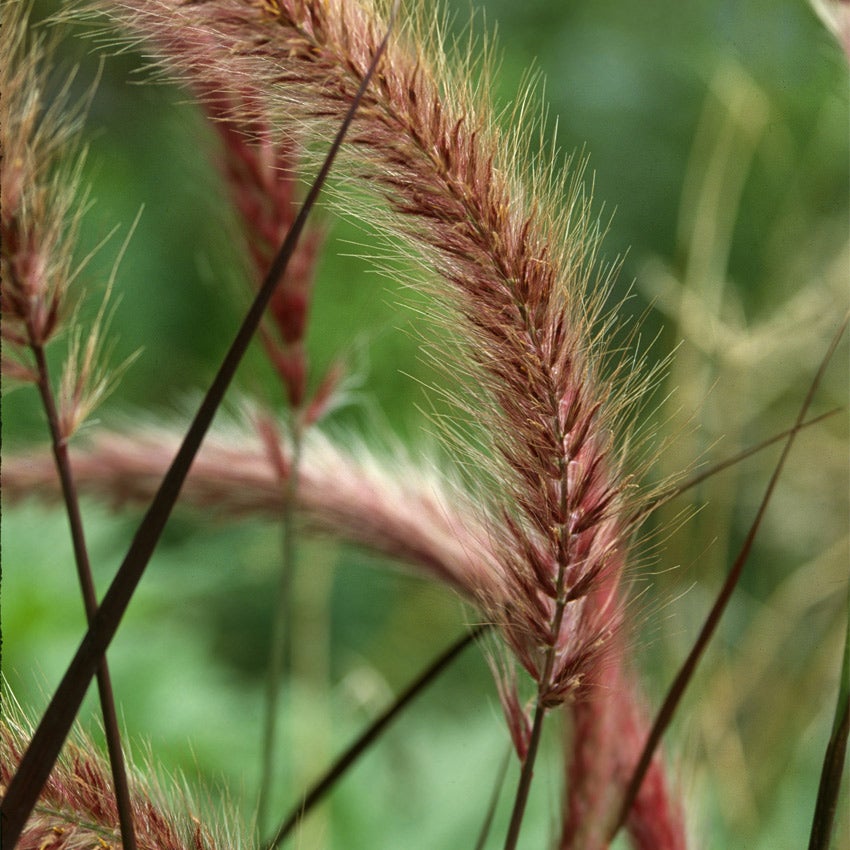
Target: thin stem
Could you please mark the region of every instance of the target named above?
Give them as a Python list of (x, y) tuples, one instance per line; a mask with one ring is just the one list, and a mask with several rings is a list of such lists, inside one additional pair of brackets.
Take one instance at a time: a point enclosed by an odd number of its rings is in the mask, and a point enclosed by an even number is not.
[(292, 417), (290, 438), (292, 447), (290, 466), (286, 483), (286, 493), (282, 519), (282, 556), (271, 641), (271, 651), (268, 665), (265, 701), (265, 718), (262, 742), (260, 785), (257, 816), (257, 835), (261, 835), (266, 823), (274, 769), (281, 681), (290, 666), (291, 658), (291, 603), (293, 574), (296, 566), (295, 511), (298, 494), (298, 483), (303, 441), (303, 436), (297, 410)]
[(516, 794), (514, 806), (504, 846), (505, 850), (514, 850), (518, 840), (533, 777), (533, 770), (538, 751), (546, 709), (542, 699), (538, 699), (526, 757), (524, 761)]
[(56, 760), (100, 661), (115, 634), (176, 502), (194, 459), (265, 311), (272, 294), (294, 251), (309, 214), (322, 188), (367, 87), (385, 50), (396, 12), (396, 4), (385, 36), (376, 52), (317, 176), (265, 279), (194, 418), (184, 439), (133, 539), (131, 546), (41, 720), (0, 805), (0, 825), (4, 840), (10, 847), (15, 845)]
[(850, 585), (848, 585), (847, 613), (848, 617), (845, 634), (839, 689), (832, 729), (824, 757), (817, 798), (810, 835), (809, 850), (828, 850), (835, 818), (840, 787), (842, 782), (844, 765), (850, 728)]
[(828, 364), (848, 324), (850, 314), (844, 320), (833, 338), (807, 393), (794, 424), (788, 434), (786, 441), (743, 545), (688, 656), (673, 682), (656, 717), (636, 767), (629, 781), (610, 839), (614, 838), (625, 823), (659, 743), (671, 720), (704, 652), (737, 585), (753, 545), (755, 538), (796, 436), (800, 429)]
[[(660, 507), (717, 474), (741, 462), (788, 437), (794, 429), (787, 429), (743, 450), (674, 486), (662, 492), (647, 505), (636, 512), (629, 519), (630, 523), (640, 523), (650, 514)], [(803, 422), (797, 430), (800, 431), (816, 424), (840, 412), (844, 408), (838, 407)]]
[(475, 846), (475, 850), (484, 850), (489, 834), (498, 804), (498, 802), (506, 777), (511, 757), (511, 748), (509, 748), (501, 762), (497, 776), (482, 826)]
[[(832, 729), (825, 753), (810, 837), (809, 850), (828, 850), (836, 812), (838, 796), (841, 784), (850, 728), (850, 584), (848, 582), (845, 636), (838, 695)], [(845, 39), (845, 49), (850, 60), (850, 46)]]
[(302, 801), (286, 817), (271, 840), (264, 846), (264, 850), (273, 850), (280, 845), (318, 802), (322, 799), (404, 708), (428, 686), (438, 678), (464, 650), (490, 628), (491, 624), (482, 624), (472, 629), (448, 648), (423, 671), (396, 699), (336, 760), (319, 780), (305, 794)]
[[(77, 491), (70, 464), (66, 439), (61, 432), (58, 412), (43, 346), (34, 342), (33, 328), (29, 328), (32, 351), (35, 359), (38, 378), (37, 384), (47, 420), (57, 472), (60, 480), (68, 519), (79, 583), (82, 593), (87, 623), (90, 624), (97, 610), (97, 600)], [(136, 844), (130, 795), (110, 674), (106, 658), (102, 656), (97, 669), (96, 676), (107, 747), (114, 787), (122, 844), (124, 850), (135, 850)]]

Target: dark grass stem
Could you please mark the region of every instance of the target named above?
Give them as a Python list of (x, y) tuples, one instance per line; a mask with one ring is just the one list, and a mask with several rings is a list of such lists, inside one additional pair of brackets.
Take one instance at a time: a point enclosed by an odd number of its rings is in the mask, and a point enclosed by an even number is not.
[(475, 846), (475, 850), (484, 850), (492, 825), (498, 805), (499, 800), (507, 775), (508, 768), (511, 760), (512, 748), (509, 748), (501, 762), (497, 776), (482, 826)]
[(461, 655), (464, 650), (491, 628), (491, 624), (481, 624), (470, 630), (447, 649), (426, 668), (366, 730), (339, 756), (320, 779), (307, 791), (302, 800), (285, 818), (273, 837), (263, 846), (263, 850), (276, 850), (306, 816), (324, 797), (358, 759), (380, 736), (394, 719), (423, 691), (438, 678)]
[[(48, 365), (43, 346), (33, 341), (37, 337), (30, 325), (29, 332), (31, 349), (36, 363), (37, 385), (47, 421), (57, 473), (59, 477), (68, 520), (78, 578), (82, 594), (87, 624), (90, 625), (98, 607), (96, 593), (76, 486), (70, 463), (67, 446), (67, 439), (62, 433)], [(137, 850), (130, 794), (112, 685), (107, 660), (104, 654), (97, 667), (96, 677), (109, 761), (112, 776), (122, 844), (124, 850)]]
[(542, 699), (538, 699), (537, 703), (526, 756), (524, 760), (516, 793), (514, 805), (504, 846), (505, 850), (515, 850), (524, 816), (529, 794), (545, 716), (547, 712)]
[(302, 454), (303, 436), (299, 411), (293, 411), (290, 430), (291, 452), (290, 466), (286, 484), (286, 495), (282, 517), (282, 556), (272, 632), (265, 701), (265, 719), (262, 739), (261, 772), (257, 814), (257, 831), (259, 839), (266, 825), (270, 797), (273, 784), (281, 686), (282, 682), (288, 675), (291, 665), (292, 631), (291, 624), (293, 575), (296, 568), (297, 546), (294, 516), (298, 491), (298, 481)]
[(794, 441), (801, 428), (818, 386), (848, 324), (849, 316), (844, 320), (833, 338), (804, 399), (793, 427), (789, 431), (783, 448), (743, 545), (687, 658), (670, 688), (656, 717), (636, 767), (629, 781), (610, 839), (614, 838), (624, 824), (662, 737), (673, 717), (682, 697), (738, 583), (770, 500), (783, 470)]
[(385, 50), (397, 8), (396, 2), (385, 37), (378, 48), (303, 204), (192, 422), (182, 443), (135, 535), (130, 548), (91, 623), (75, 655), (42, 718), (0, 805), (0, 827), (3, 831), (4, 847), (14, 847), (56, 760), (100, 661), (114, 636), (174, 506), (192, 463), (254, 334), (271, 297), (294, 251), (309, 214), (318, 197), (377, 65)]
[(839, 792), (841, 787), (848, 740), (850, 732), (850, 585), (848, 585), (847, 620), (836, 709), (830, 736), (824, 758), (810, 836), (809, 850), (828, 850), (833, 829), (837, 808)]

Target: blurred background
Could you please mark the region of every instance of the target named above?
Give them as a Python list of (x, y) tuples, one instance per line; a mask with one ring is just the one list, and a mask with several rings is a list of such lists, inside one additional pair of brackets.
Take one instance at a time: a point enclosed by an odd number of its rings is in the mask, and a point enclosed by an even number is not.
[[(545, 82), (546, 122), (564, 154), (586, 152), (599, 214), (610, 223), (603, 254), (623, 261), (616, 292), (626, 316), (646, 315), (641, 336), (652, 363), (676, 351), (644, 417), (653, 442), (669, 441), (649, 473), (656, 478), (705, 467), (789, 427), (834, 330), (848, 306), (848, 88), (846, 59), (803, 0), (643, 4), (585, 0), (451, 3), (451, 27), (498, 34), (497, 102), (509, 105), (530, 67)], [(848, 349), (844, 341), (812, 410), (846, 409), (799, 437), (741, 586), (666, 740), (671, 774), (683, 796), (696, 847), (796, 848), (806, 843), (835, 697), (847, 611), (848, 519)], [(163, 84), (142, 85), (141, 58), (127, 52), (106, 59), (87, 123), (87, 175), (96, 204), (86, 216), (81, 257), (118, 223), (120, 232), (88, 267), (87, 279), (103, 282), (139, 209), (143, 212), (119, 271), (110, 337), (116, 362), (143, 350), (95, 418), (106, 427), (145, 417), (181, 421), (211, 378), (245, 303), (236, 261), (238, 245), (212, 156), (215, 140), (183, 92)], [(257, 793), (263, 678), (282, 540), (278, 525), (256, 520), (211, 526), (196, 514), (178, 508), (108, 656), (136, 761), (152, 760), (162, 774), (180, 774), (210, 810), (250, 813)], [(300, 538), (295, 590), (293, 679), (283, 701), (284, 756), (275, 801), (282, 814), (342, 746), (475, 617), (453, 594), (354, 548)], [(403, 717), (310, 819), (297, 842), (309, 848), (471, 847), (508, 742), (487, 663), (473, 649)], [(350, 402), (324, 425), (335, 436), (354, 434), (380, 444), (391, 432), (415, 449), (435, 439), (422, 411), (438, 403), (430, 386), (443, 379), (420, 353), (419, 313), (428, 303), (372, 269), (368, 231), (320, 210), (328, 235), (317, 282), (308, 346), (315, 380), (341, 355), (353, 375)], [(749, 527), (778, 452), (772, 449), (710, 480), (653, 517), (634, 572), (634, 647), (650, 706), (657, 706), (692, 641)], [(30, 501), (3, 505), (3, 672), (16, 696), (34, 717), (43, 709), (82, 635), (83, 617), (63, 512)], [(84, 502), (99, 590), (105, 590), (141, 514)], [(537, 777), (522, 846), (550, 845), (559, 807), (557, 730), (552, 727)], [(15, 453), (43, 443), (44, 429), (34, 390), (3, 388), (3, 453)], [(280, 390), (259, 349), (240, 370), (238, 390), (279, 408)], [(62, 46), (67, 61), (81, 66), (75, 85), (84, 93), (99, 68), (92, 42), (67, 37)], [(501, 846), (516, 779), (511, 773), (489, 847)], [(835, 847), (848, 848), (847, 787)], [(82, 723), (96, 732), (97, 707), (89, 696)]]

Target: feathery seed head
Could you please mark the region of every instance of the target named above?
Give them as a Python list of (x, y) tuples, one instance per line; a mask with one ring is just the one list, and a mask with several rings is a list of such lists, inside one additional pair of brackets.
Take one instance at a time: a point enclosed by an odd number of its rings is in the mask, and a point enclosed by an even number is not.
[(10, 356), (4, 352), (2, 368), (6, 376), (29, 382), (44, 381), (46, 373), (38, 364), (46, 344), (57, 335), (66, 319), (73, 329), (58, 393), (60, 439), (68, 439), (115, 383), (132, 358), (119, 367), (108, 370), (100, 364), (106, 304), (112, 284), (111, 279), (103, 303), (88, 333), (85, 345), (81, 345), (82, 329), (76, 325), (68, 290), (83, 268), (73, 266), (73, 253), (82, 217), (87, 207), (87, 193), (80, 188), (84, 156), (79, 147), (79, 135), (87, 104), (72, 104), (69, 96), (73, 72), (53, 100), (48, 101), (49, 74), (54, 45), (41, 37), (33, 37), (28, 28), (25, 2), (11, 2), (0, 35), (0, 50), (5, 58), (0, 69), (0, 110), (0, 132), (2, 213), (0, 217), (0, 302), (3, 338)]
[[(17, 845), (20, 850), (83, 850), (121, 847), (121, 837), (109, 765), (92, 742), (79, 735), (73, 743), (69, 743), (51, 775)], [(147, 785), (137, 772), (131, 778), (132, 803), (138, 850), (212, 850), (219, 846), (239, 847), (241, 842), (238, 838), (225, 842), (188, 811), (189, 804), (184, 795), (175, 790), (184, 810), (179, 813), (169, 805), (159, 787)], [(0, 726), (0, 787), (5, 788), (10, 781), (26, 747), (29, 731), (14, 698), (3, 688), (4, 713)]]
[(43, 346), (56, 332), (65, 309), (67, 289), (72, 276), (72, 249), (86, 197), (80, 191), (81, 154), (74, 152), (82, 110), (70, 108), (69, 99), (70, 79), (50, 105), (47, 99), (48, 69), (52, 46), (43, 38), (30, 37), (23, 2), (10, 3), (0, 35), (0, 46), (4, 59), (0, 71), (2, 92), (0, 129), (2, 213), (0, 220), (2, 287), (3, 335), (19, 362), (25, 363), (24, 347), (31, 343)]
[[(595, 270), (599, 235), (577, 173), (569, 186), (533, 161), (534, 185), (527, 183), (527, 127), (502, 130), (481, 91), (447, 70), (449, 62), (441, 43), (422, 25), (409, 21), (405, 38), (393, 39), (351, 129), (349, 171), (374, 198), (358, 211), (405, 242), (437, 277), (432, 288), (450, 313), (462, 356), (447, 368), (467, 375), (472, 405), (491, 444), (483, 475), (494, 483), (489, 525), (497, 560), (481, 600), (500, 624), (523, 666), (544, 685), (551, 705), (568, 698), (605, 653), (608, 635), (620, 625), (617, 582), (625, 563), (630, 524), (623, 517), (627, 496), (619, 447), (613, 441), (628, 392), (604, 377), (597, 325), (608, 279)], [(107, 8), (119, 24), (132, 28), (169, 69), (201, 91), (205, 84), (233, 99), (248, 81), (262, 96), (242, 113), (252, 127), (259, 107), (277, 133), (316, 135), (341, 120), (383, 34), (384, 25), (372, 5), (346, 0), (324, 3), (293, 0), (207, 0), (198, 4), (175, 0), (124, 0)]]
[[(231, 198), (241, 217), (252, 262), (254, 282), (257, 287), (270, 266), (276, 252), (294, 221), (297, 211), (297, 184), (298, 144), (285, 137), (275, 141), (272, 130), (259, 115), (252, 121), (247, 120), (258, 97), (247, 88), (238, 100), (228, 98), (208, 80), (195, 81), (201, 101), (209, 118), (213, 121), (224, 146), (224, 169)], [(319, 228), (308, 226), (280, 282), (270, 300), (267, 321), (262, 330), (263, 345), (286, 390), (290, 406), (297, 411), (305, 401), (307, 378), (307, 355), (304, 343), (311, 299), (315, 264), (324, 237)]]
[[(568, 185), (527, 154), (527, 127), (502, 129), (480, 88), (447, 70), (449, 61), (439, 39), (412, 21), (404, 38), (391, 43), (352, 126), (348, 175), (360, 179), (360, 213), (404, 243), (433, 275), (432, 288), (446, 315), (459, 352), (445, 368), (467, 378), (468, 397), (458, 400), (477, 416), (487, 441), (480, 472), (490, 488), (482, 504), (454, 503), (451, 512), (430, 486), (418, 488), (306, 442), (297, 506), (319, 523), (422, 567), (477, 601), (497, 624), (516, 657), (538, 685), (538, 712), (581, 700), (619, 660), (622, 611), (619, 583), (626, 564), (634, 511), (617, 434), (624, 406), (638, 384), (606, 376), (599, 321), (609, 277), (597, 271), (598, 234), (578, 170)], [(248, 225), (256, 268), (264, 268), (292, 214), (295, 138), (315, 139), (343, 118), (385, 31), (374, 6), (349, 0), (119, 0), (101, 6), (195, 91), (220, 125), (233, 200)], [(229, 513), (257, 510), (258, 499), (280, 507), (280, 480), (292, 473), (291, 455), (274, 428), (260, 421), (260, 449), (209, 444), (194, 465), (185, 493), (200, 504), (220, 503), (224, 491)], [(307, 240), (301, 271), (297, 268), (269, 305), (277, 336), (267, 329), (262, 337), (296, 407), (304, 401), (306, 358), (303, 345), (315, 249)], [(170, 456), (164, 439), (148, 434), (128, 444), (104, 442), (78, 463), (81, 480), (89, 463), (93, 479), (128, 499), (144, 481), (156, 481)], [(496, 676), (514, 744), (523, 757), (531, 750), (532, 729), (511, 677)]]
[[(488, 537), (473, 504), (456, 487), (414, 465), (400, 448), (385, 460), (362, 445), (345, 452), (314, 429), (306, 431), (299, 470), (297, 511), (311, 529), (370, 547), (456, 589), (464, 597), (473, 602), (492, 579), (494, 555), (488, 550)], [(184, 487), (182, 502), (187, 507), (231, 519), (247, 516), (279, 518), (286, 498), (285, 482), (292, 470), (292, 448), (282, 434), (283, 424), (258, 411), (251, 416), (252, 425), (220, 427), (209, 435), (196, 460)], [(76, 481), (82, 492), (107, 500), (115, 506), (148, 504), (179, 443), (179, 431), (159, 426), (136, 427), (126, 432), (99, 431), (71, 457)], [(57, 499), (60, 495), (48, 452), (35, 452), (3, 460), (3, 487), (6, 498), (19, 499), (37, 495)]]

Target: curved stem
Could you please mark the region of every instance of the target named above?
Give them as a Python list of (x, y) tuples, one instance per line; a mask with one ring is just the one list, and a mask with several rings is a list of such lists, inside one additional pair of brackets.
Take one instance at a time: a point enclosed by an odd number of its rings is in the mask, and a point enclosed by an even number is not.
[[(31, 342), (30, 346), (35, 359), (38, 376), (37, 384), (47, 419), (55, 462), (60, 481), (69, 525), (79, 582), (82, 593), (87, 622), (89, 625), (97, 609), (97, 600), (76, 487), (69, 460), (66, 438), (62, 435), (58, 412), (52, 389), (47, 361), (42, 344)], [(104, 655), (98, 666), (96, 676), (108, 754), (112, 775), (122, 843), (124, 850), (135, 850), (136, 844), (130, 795), (109, 669)]]
[(563, 562), (559, 568), (557, 585), (559, 594), (552, 626), (552, 642), (547, 650), (544, 670), (540, 680), (534, 718), (527, 751), (517, 789), (514, 806), (503, 850), (514, 850), (518, 841), (520, 829), (524, 815), (539, 747), (543, 724), (547, 710), (545, 703), (545, 696), (550, 685), (556, 655), (557, 637), (560, 631), (567, 602), (567, 598), (563, 591), (566, 568)]

